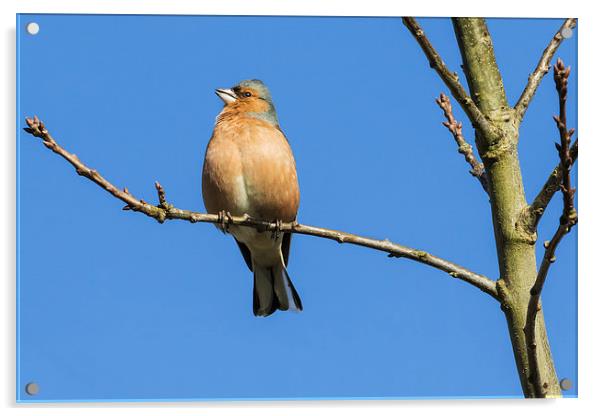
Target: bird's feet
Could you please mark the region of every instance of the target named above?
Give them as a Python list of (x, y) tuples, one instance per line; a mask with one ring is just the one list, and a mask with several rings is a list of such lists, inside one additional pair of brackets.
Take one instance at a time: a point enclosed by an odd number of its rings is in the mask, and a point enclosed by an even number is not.
[(216, 223), (216, 226), (225, 234), (229, 232), (229, 226), (233, 220), (232, 215), (228, 212), (222, 210), (218, 212), (218, 223)]
[(277, 240), (280, 236), (282, 234), (282, 230), (281, 232), (283, 222), (279, 219), (276, 219), (272, 221), (273, 226), (272, 233), (271, 235), (272, 239)]

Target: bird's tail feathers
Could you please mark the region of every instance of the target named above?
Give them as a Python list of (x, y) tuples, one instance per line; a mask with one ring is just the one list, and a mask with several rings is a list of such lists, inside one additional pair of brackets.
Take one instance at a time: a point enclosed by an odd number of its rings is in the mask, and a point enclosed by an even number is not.
[(282, 261), (271, 267), (253, 264), (254, 279), (253, 311), (255, 316), (269, 316), (277, 309), (285, 311), (287, 310), (299, 312), (303, 309), (299, 295), (294, 287), (286, 269)]

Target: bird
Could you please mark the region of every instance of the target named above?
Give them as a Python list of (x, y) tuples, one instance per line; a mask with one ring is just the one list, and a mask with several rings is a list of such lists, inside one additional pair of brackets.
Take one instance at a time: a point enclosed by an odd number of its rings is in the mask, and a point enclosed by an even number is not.
[[(202, 197), (208, 213), (222, 215), (247, 216), (253, 219), (276, 223), (296, 221), (300, 200), (299, 186), (295, 161), (289, 142), (280, 127), (276, 111), (269, 89), (260, 79), (241, 80), (235, 87), (215, 89), (215, 93), (223, 102), (223, 108), (216, 118), (213, 132), (206, 149), (202, 173)], [(302, 302), (292, 282), (287, 270), (292, 234), (288, 233), (262, 231), (253, 227), (230, 225), (226, 228), (223, 223), (221, 229), (233, 236), (248, 267), (253, 274), (253, 312), (255, 316), (266, 317), (278, 310), (299, 312), (303, 310)]]

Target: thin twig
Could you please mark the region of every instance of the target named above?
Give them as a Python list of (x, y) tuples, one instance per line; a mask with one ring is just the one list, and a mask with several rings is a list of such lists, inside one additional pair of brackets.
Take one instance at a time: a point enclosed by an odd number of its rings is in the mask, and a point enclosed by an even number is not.
[(541, 81), (550, 69), (550, 63), (553, 57), (563, 40), (564, 40), (563, 31), (570, 30), (576, 26), (576, 19), (572, 18), (568, 18), (561, 26), (545, 49), (533, 73), (529, 77), (527, 84), (520, 97), (514, 107), (519, 124), (523, 117)]
[(530, 380), (534, 387), (537, 397), (546, 397), (547, 383), (542, 380), (537, 358), (537, 348), (535, 332), (537, 316), (540, 309), (540, 298), (550, 266), (556, 260), (555, 251), (563, 237), (570, 232), (571, 228), (576, 224), (578, 219), (574, 204), (575, 188), (571, 187), (570, 171), (575, 159), (571, 158), (570, 145), (574, 129), (567, 130), (566, 112), (567, 90), (568, 78), (570, 74), (570, 68), (566, 68), (559, 58), (557, 63), (554, 67), (554, 78), (559, 98), (559, 116), (554, 116), (560, 136), (560, 143), (555, 143), (561, 163), (561, 182), (560, 186), (563, 196), (563, 210), (559, 221), (559, 225), (551, 240), (544, 243), (545, 253), (533, 286), (530, 292), (531, 296), (529, 301), (524, 331), (526, 337), (530, 375)]
[(402, 19), (404, 24), (415, 38), (422, 49), (429, 62), (430, 67), (434, 69), (450, 90), (451, 93), (464, 110), (474, 127), (485, 133), (494, 129), (493, 125), (488, 121), (472, 99), (465, 91), (460, 82), (458, 74), (449, 70), (440, 56), (430, 42), (424, 31), (413, 17), (403, 17)]
[[(535, 232), (538, 226), (539, 222), (551, 200), (559, 189), (562, 181), (562, 161), (554, 169), (551, 173), (540, 191), (529, 206), (525, 208), (525, 212), (523, 214), (531, 231)], [(578, 141), (576, 138), (575, 140), (570, 148), (569, 155), (574, 164), (578, 156)]]
[(80, 161), (74, 154), (70, 153), (60, 146), (52, 137), (44, 125), (38, 118), (26, 119), (28, 126), (25, 130), (34, 136), (41, 138), (45, 146), (68, 161), (76, 170), (78, 174), (87, 178), (101, 187), (115, 197), (127, 204), (124, 209), (140, 212), (162, 223), (166, 220), (185, 220), (193, 223), (200, 222), (220, 224), (225, 226), (236, 225), (254, 227), (261, 231), (298, 233), (333, 240), (339, 243), (346, 243), (370, 248), (388, 253), (389, 257), (406, 258), (441, 270), (453, 277), (469, 283), (497, 299), (497, 291), (495, 282), (485, 276), (473, 272), (463, 267), (423, 251), (393, 243), (388, 240), (376, 240), (339, 231), (299, 224), (295, 222), (289, 223), (278, 223), (255, 220), (247, 216), (237, 216), (208, 214), (179, 209), (167, 203), (163, 187), (157, 181), (155, 185), (159, 200), (159, 205), (155, 206), (133, 196), (127, 189), (121, 190), (109, 182), (96, 171), (90, 168)]
[(454, 117), (450, 100), (445, 94), (441, 93), (436, 102), (443, 111), (447, 121), (442, 123), (452, 134), (458, 146), (458, 152), (464, 155), (465, 160), (471, 167), (470, 174), (478, 179), (485, 192), (489, 194), (486, 172), (483, 163), (480, 163), (474, 155), (472, 146), (465, 140), (462, 130), (462, 123), (457, 121)]

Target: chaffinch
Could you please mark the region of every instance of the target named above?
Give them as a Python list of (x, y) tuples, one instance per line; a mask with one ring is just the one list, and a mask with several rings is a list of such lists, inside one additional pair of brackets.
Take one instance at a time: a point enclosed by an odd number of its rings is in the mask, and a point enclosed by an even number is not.
[[(296, 219), (300, 197), (295, 161), (289, 144), (279, 125), (277, 115), (269, 90), (261, 80), (244, 80), (233, 88), (216, 90), (216, 94), (223, 100), (224, 106), (217, 118), (212, 136), (207, 146), (202, 175), (202, 193), (207, 212), (216, 214), (247, 215), (256, 220), (292, 222)], [(252, 227), (230, 226), (228, 230), (234, 237), (247, 265), (254, 275), (253, 310), (255, 316), (270, 316), (276, 309), (302, 311), (301, 300), (291, 281), (286, 268), (288, 261), (291, 239), (291, 233), (280, 233), (262, 232)]]

